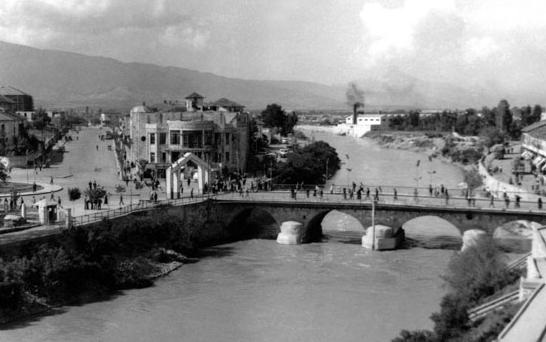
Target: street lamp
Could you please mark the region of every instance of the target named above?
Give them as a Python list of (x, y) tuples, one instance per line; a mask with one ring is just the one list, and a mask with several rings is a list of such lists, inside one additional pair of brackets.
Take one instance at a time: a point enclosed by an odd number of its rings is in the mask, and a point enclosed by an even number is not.
[(372, 199), (371, 204), (372, 202), (372, 211), (371, 215), (372, 223), (372, 251), (375, 250), (375, 199)]

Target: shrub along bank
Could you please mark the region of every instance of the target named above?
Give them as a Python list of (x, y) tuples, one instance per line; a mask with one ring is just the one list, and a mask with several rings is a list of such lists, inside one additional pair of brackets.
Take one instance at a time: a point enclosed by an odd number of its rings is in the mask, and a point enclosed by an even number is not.
[(152, 279), (166, 270), (165, 266), (176, 262), (180, 263), (190, 260), (182, 256), (194, 253), (194, 246), (190, 239), (189, 229), (179, 225), (180, 220), (159, 211), (142, 216), (130, 216), (114, 222), (106, 220), (89, 227), (66, 231), (58, 241), (30, 248), (18, 256), (0, 260), (0, 322), (6, 322), (33, 313), (47, 309), (49, 306), (83, 302), (109, 295), (120, 289), (144, 287), (153, 284)]
[(504, 255), (497, 247), (491, 239), (485, 239), (475, 246), (454, 255), (450, 260), (446, 274), (443, 276), (448, 292), (443, 298), (440, 305), (440, 312), (432, 314), (431, 318), (434, 323), (433, 331), (424, 330), (416, 331), (403, 330), (393, 342), (421, 341), (425, 342), (456, 341), (494, 341), (503, 328), (510, 320), (517, 308), (516, 306), (506, 308), (500, 313), (493, 313), (482, 319), (472, 323), (467, 315), (468, 310), (482, 303), (502, 289), (518, 281), (520, 274), (516, 271), (507, 270)]

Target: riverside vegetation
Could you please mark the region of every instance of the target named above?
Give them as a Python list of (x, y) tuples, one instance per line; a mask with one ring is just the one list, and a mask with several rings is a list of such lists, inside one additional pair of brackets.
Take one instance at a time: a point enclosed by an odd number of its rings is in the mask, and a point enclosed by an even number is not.
[(431, 318), (434, 323), (433, 331), (426, 330), (412, 331), (402, 330), (399, 336), (391, 341), (396, 342), (457, 342), (468, 341), (479, 342), (494, 341), (505, 326), (519, 308), (518, 304), (511, 305), (474, 322), (469, 321), (468, 310), (489, 300), (508, 289), (513, 290), (517, 288), (517, 282), (521, 274), (516, 270), (507, 270), (505, 256), (494, 242), (492, 237), (481, 241), (476, 245), (453, 255), (443, 278), (448, 292), (443, 298), (440, 305), (440, 312), (432, 314)]
[(58, 240), (38, 246), (29, 247), (18, 256), (0, 259), (0, 322), (3, 323), (43, 311), (47, 310), (52, 306), (86, 302), (109, 296), (122, 289), (147, 287), (153, 284), (153, 279), (174, 269), (191, 259), (183, 256), (195, 253), (195, 247), (190, 238), (189, 228), (178, 225), (179, 220), (160, 211), (143, 216), (130, 216), (114, 222), (106, 220), (86, 228), (80, 228), (65, 232)]

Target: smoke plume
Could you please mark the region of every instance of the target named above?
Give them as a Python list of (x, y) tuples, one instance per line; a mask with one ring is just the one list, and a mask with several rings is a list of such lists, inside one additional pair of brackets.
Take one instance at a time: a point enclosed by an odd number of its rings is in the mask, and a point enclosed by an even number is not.
[(346, 96), (347, 104), (352, 107), (355, 108), (359, 106), (363, 106), (364, 104), (364, 91), (358, 88), (358, 86), (354, 83), (350, 83), (348, 88), (346, 92)]

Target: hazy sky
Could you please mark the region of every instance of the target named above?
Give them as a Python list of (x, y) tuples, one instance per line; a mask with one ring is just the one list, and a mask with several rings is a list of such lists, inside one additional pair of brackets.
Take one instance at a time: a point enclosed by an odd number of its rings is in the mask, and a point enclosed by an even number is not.
[(184, 67), (234, 77), (261, 79), (292, 79), (317, 81), (323, 83), (345, 83), (353, 79), (386, 77), (403, 82), (405, 75), (412, 75), (425, 80), (452, 82), (464, 85), (476, 84), (542, 90), (546, 84), (546, 0), (263, 0), (0, 0), (0, 39), (41, 48), (50, 48), (111, 57), (125, 61), (136, 61)]

